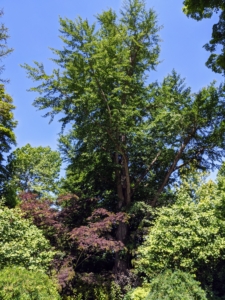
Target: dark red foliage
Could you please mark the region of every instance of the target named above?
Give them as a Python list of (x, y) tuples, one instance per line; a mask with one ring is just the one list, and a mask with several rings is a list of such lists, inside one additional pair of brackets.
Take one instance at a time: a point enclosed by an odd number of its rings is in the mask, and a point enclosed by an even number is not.
[(83, 225), (87, 223), (86, 219), (91, 215), (93, 210), (94, 210), (96, 205), (97, 205), (98, 199), (94, 198), (91, 198), (83, 199), (74, 194), (68, 194), (66, 195), (62, 195), (57, 199), (57, 203), (61, 208), (60, 212), (59, 213), (59, 218), (62, 223), (66, 224), (67, 228), (71, 231), (74, 227), (78, 227)]
[(58, 282), (63, 290), (68, 289), (69, 286), (75, 275), (74, 269), (73, 266), (74, 257), (73, 257), (69, 255), (62, 257), (58, 256), (56, 256), (53, 262), (54, 269), (57, 271), (57, 276)]
[(113, 238), (111, 234), (112, 230), (116, 228), (119, 222), (127, 222), (128, 218), (127, 214), (120, 212), (115, 214), (110, 212), (103, 208), (99, 208), (94, 211), (91, 216), (87, 219), (89, 223), (88, 226), (82, 226), (78, 228), (73, 229), (70, 234), (71, 238), (78, 244), (78, 248), (83, 250), (90, 251), (106, 251), (117, 252), (121, 250), (125, 247), (121, 241), (117, 241)]
[(67, 228), (59, 219), (59, 210), (55, 208), (52, 201), (48, 200), (43, 200), (37, 199), (37, 195), (31, 193), (27, 193), (23, 192), (25, 193), (20, 194), (21, 203), (20, 207), (24, 214), (25, 218), (32, 219), (33, 223), (38, 227), (41, 228), (46, 236), (54, 245), (57, 244), (57, 240), (64, 235), (67, 234)]
[[(34, 224), (41, 229), (45, 235), (58, 252), (52, 264), (58, 278), (59, 283), (64, 293), (71, 291), (74, 280), (83, 280), (83, 276), (79, 279), (78, 273), (85, 275), (88, 280), (94, 283), (97, 279), (94, 274), (95, 272), (103, 274), (108, 272), (112, 267), (115, 255), (118, 252), (125, 249), (124, 244), (116, 239), (116, 229), (120, 223), (128, 223), (128, 214), (121, 212), (113, 213), (103, 208), (98, 208), (98, 199), (94, 198), (82, 199), (75, 195), (71, 194), (60, 196), (55, 203), (49, 200), (37, 198), (37, 195), (30, 193), (23, 193), (20, 195), (21, 203), (21, 208), (26, 218), (32, 219)], [(103, 252), (107, 253), (102, 257)]]

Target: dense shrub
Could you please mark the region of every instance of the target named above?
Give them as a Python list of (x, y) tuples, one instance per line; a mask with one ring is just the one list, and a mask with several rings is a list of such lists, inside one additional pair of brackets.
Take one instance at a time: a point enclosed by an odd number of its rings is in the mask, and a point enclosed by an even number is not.
[(206, 293), (201, 288), (199, 283), (194, 279), (192, 275), (178, 270), (174, 272), (170, 270), (166, 270), (164, 273), (160, 274), (153, 279), (151, 283), (146, 283), (139, 287), (131, 291), (125, 296), (125, 300), (176, 300), (206, 300)]
[(187, 201), (180, 202), (170, 207), (166, 207), (161, 209), (158, 217), (143, 244), (137, 251), (137, 258), (134, 263), (137, 269), (146, 276), (151, 279), (166, 269), (171, 269), (173, 270), (180, 269), (184, 271), (198, 274), (200, 270), (212, 272), (220, 262), (225, 260), (225, 225), (223, 220), (218, 218), (216, 210), (217, 200), (205, 199), (197, 203)]
[(56, 286), (52, 280), (45, 274), (39, 271), (29, 271), (23, 268), (15, 266), (5, 268), (0, 271), (0, 299), (5, 300), (59, 300), (60, 298), (59, 294), (58, 294)]
[(161, 274), (154, 278), (150, 285), (150, 292), (145, 300), (175, 300), (173, 299), (180, 300), (206, 300), (206, 294), (201, 288), (196, 280), (189, 274), (178, 270), (175, 272), (168, 270), (162, 274)]
[(42, 233), (36, 226), (31, 224), (30, 221), (23, 219), (21, 211), (18, 209), (10, 209), (6, 207), (0, 207), (0, 270), (8, 265), (17, 265), (22, 266), (28, 269), (46, 270), (54, 255), (54, 253), (51, 249), (49, 242), (45, 238)]

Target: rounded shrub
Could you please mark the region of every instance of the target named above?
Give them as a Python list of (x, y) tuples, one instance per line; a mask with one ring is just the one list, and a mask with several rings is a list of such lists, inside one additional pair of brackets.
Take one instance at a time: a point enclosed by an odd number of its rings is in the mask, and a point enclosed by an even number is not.
[(16, 208), (14, 209), (10, 209), (6, 207), (0, 207), (0, 269), (1, 269), (9, 265), (16, 265), (21, 266), (27, 269), (34, 270), (47, 270), (49, 265), (52, 260), (55, 253), (51, 251), (51, 247), (49, 243), (45, 237), (40, 229), (39, 229), (29, 221), (24, 219), (20, 210)]
[(149, 286), (150, 292), (145, 300), (175, 300), (173, 299), (180, 300), (206, 300), (206, 294), (204, 290), (200, 286), (199, 282), (196, 281), (191, 274), (186, 273), (179, 270), (173, 272), (170, 270), (168, 270), (154, 278)]

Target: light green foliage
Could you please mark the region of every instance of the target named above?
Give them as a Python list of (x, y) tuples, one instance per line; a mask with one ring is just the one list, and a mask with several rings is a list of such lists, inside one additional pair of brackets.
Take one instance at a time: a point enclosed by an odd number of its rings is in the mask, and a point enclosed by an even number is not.
[(200, 287), (199, 283), (190, 274), (182, 272), (178, 270), (174, 273), (168, 270), (162, 274), (161, 274), (154, 278), (150, 285), (150, 292), (148, 296), (142, 299), (151, 300), (191, 300), (206, 300), (206, 294)]
[(40, 230), (36, 226), (32, 225), (29, 221), (22, 218), (22, 215), (19, 209), (10, 209), (6, 207), (0, 207), (0, 270), (6, 266), (11, 265), (17, 265), (22, 266), (30, 270), (47, 270), (52, 259), (53, 259), (54, 253), (51, 249), (49, 243), (45, 238)]
[[(184, 11), (187, 16), (191, 17), (199, 21), (205, 18), (211, 18), (214, 13), (219, 13), (219, 22), (213, 25), (212, 32), (212, 39), (204, 46), (206, 50), (212, 53), (206, 63), (206, 65), (210, 68), (215, 72), (219, 73), (223, 73), (225, 76), (225, 43), (224, 45), (225, 39), (225, 4), (224, 0), (183, 0), (184, 6)], [(219, 45), (222, 49), (220, 54), (215, 53)]]
[(124, 300), (142, 300), (146, 299), (147, 295), (148, 296), (150, 289), (150, 285), (149, 283), (145, 283), (140, 287), (138, 287), (132, 290), (125, 295)]
[(161, 209), (155, 222), (144, 242), (137, 252), (137, 257), (134, 263), (135, 267), (148, 278), (151, 279), (166, 269), (171, 269), (173, 270), (180, 269), (187, 272), (195, 273), (203, 278), (208, 271), (208, 276), (212, 276), (212, 273), (221, 260), (225, 260), (225, 221), (217, 217), (217, 207), (221, 200), (216, 194), (215, 184), (210, 182), (201, 186), (199, 190), (196, 190), (196, 197), (190, 196), (190, 189), (186, 187), (181, 189), (178, 195), (178, 199), (176, 203), (170, 207), (165, 207)]
[(0, 271), (0, 299), (3, 300), (59, 300), (60, 298), (59, 294), (58, 294), (56, 286), (52, 280), (46, 275), (41, 272), (37, 271), (29, 271), (21, 267), (11, 266), (4, 269)]
[(18, 192), (26, 191), (27, 192), (33, 192), (39, 195), (44, 196), (50, 192), (55, 193), (57, 192), (57, 180), (59, 176), (61, 161), (60, 154), (56, 151), (52, 151), (50, 147), (31, 147), (29, 143), (23, 147), (19, 148), (12, 152), (8, 159), (8, 163), (7, 168), (10, 175), (9, 186), (13, 187)]

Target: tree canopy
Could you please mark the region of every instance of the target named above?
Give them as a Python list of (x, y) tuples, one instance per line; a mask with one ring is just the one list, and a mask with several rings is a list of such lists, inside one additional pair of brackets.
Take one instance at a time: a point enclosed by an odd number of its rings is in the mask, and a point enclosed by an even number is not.
[[(2, 22), (0, 25), (0, 63), (4, 57), (5, 58), (8, 55), (13, 51), (13, 49), (8, 47), (7, 45), (7, 41), (9, 37), (8, 29)], [(0, 75), (4, 69), (4, 65), (0, 66)], [(3, 15), (3, 10), (0, 10), (0, 19)], [(2, 80), (1, 78), (0, 81), (4, 82), (3, 78)]]
[(56, 193), (58, 189), (57, 185), (59, 185), (59, 175), (61, 163), (61, 160), (59, 152), (51, 150), (51, 147), (32, 147), (28, 144), (20, 148), (18, 148), (9, 155), (8, 159), (8, 163), (6, 167), (10, 175), (8, 184), (14, 187), (18, 193), (21, 192), (29, 192), (36, 193), (43, 196), (46, 195), (50, 195), (50, 193)]
[(7, 175), (4, 162), (5, 158), (5, 154), (9, 152), (10, 151), (12, 146), (16, 144), (16, 139), (15, 135), (13, 131), (16, 126), (17, 122), (14, 120), (14, 116), (12, 111), (16, 108), (15, 107), (12, 102), (13, 102), (11, 97), (5, 92), (5, 87), (2, 85), (0, 85), (0, 191), (2, 195), (3, 183), (5, 182)]
[[(186, 0), (182, 3), (184, 3), (184, 11), (188, 16), (193, 18), (198, 21), (204, 18), (209, 18), (215, 13), (219, 13), (219, 22), (213, 25), (212, 32), (212, 39), (204, 46), (207, 51), (211, 52), (209, 58), (205, 64), (215, 72), (225, 74), (225, 4), (223, 0)], [(222, 53), (218, 54), (218, 52), (219, 51)]]

